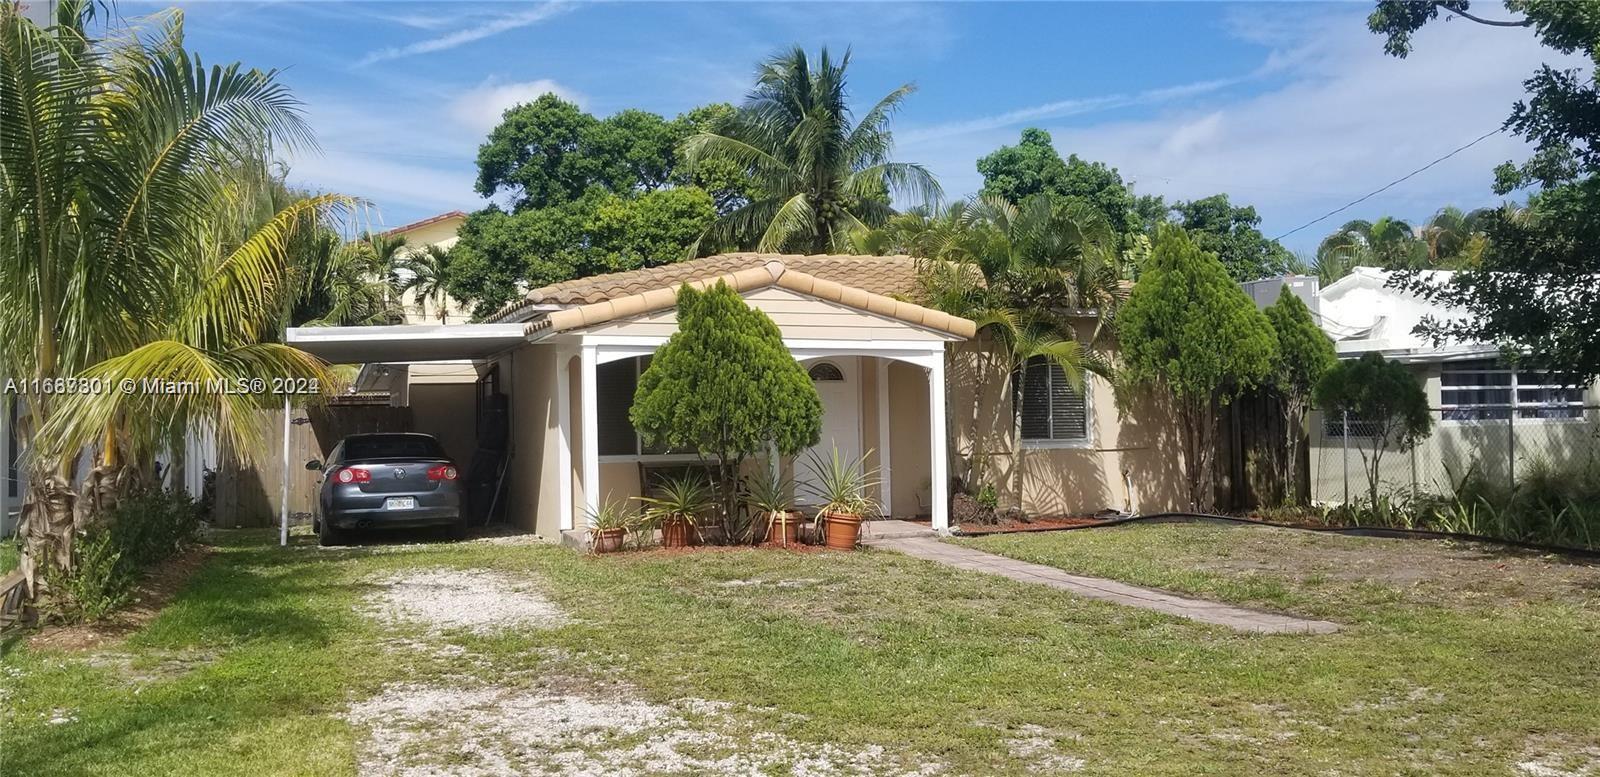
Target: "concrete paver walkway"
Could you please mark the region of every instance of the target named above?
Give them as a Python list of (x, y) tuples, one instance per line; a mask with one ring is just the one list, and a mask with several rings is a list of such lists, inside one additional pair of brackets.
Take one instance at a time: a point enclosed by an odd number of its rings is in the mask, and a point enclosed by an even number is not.
[(1178, 596), (1160, 591), (1100, 578), (1071, 574), (1056, 568), (1027, 562), (942, 542), (933, 537), (924, 535), (864, 539), (864, 544), (951, 566), (960, 569), (1002, 576), (1017, 581), (1042, 584), (1085, 597), (1168, 614), (1248, 632), (1267, 633), (1304, 633), (1325, 634), (1337, 631), (1340, 627), (1332, 622), (1299, 618)]

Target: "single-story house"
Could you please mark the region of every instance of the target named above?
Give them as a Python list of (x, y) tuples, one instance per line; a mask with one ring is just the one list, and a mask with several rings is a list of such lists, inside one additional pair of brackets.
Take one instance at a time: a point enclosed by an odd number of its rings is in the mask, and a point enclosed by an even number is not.
[[(1397, 494), (1446, 493), (1470, 471), (1503, 481), (1538, 461), (1557, 464), (1600, 453), (1600, 393), (1595, 384), (1573, 385), (1560, 375), (1506, 364), (1498, 347), (1490, 343), (1433, 343), (1413, 331), (1427, 317), (1445, 321), (1465, 314), (1388, 285), (1392, 272), (1378, 268), (1357, 267), (1348, 275), (1319, 290), (1314, 310), (1341, 358), (1355, 358), (1372, 351), (1411, 367), (1425, 390), (1435, 423), (1433, 433), (1412, 451), (1385, 456), (1380, 475), (1386, 491)], [(1313, 500), (1325, 502), (1344, 502), (1348, 470), (1351, 493), (1359, 495), (1367, 487), (1360, 454), (1372, 445), (1359, 419), (1351, 419), (1347, 441), (1341, 418), (1314, 411), (1309, 430)], [(1449, 280), (1451, 271), (1429, 271), (1423, 277), (1436, 283)]]
[[(1181, 454), (1174, 427), (1158, 409), (1140, 401), (1120, 412), (1109, 385), (1092, 375), (1077, 391), (1053, 364), (1031, 363), (1014, 383), (975, 323), (921, 305), (916, 261), (906, 256), (805, 256), (737, 253), (564, 282), (536, 289), (486, 323), (290, 329), (288, 342), (334, 363), (365, 363), (365, 373), (415, 376), (429, 364), (473, 365), (477, 383), (449, 398), (432, 393), (422, 402), (458, 404), (438, 429), (418, 417), (415, 431), (438, 433), (477, 407), (477, 435), (505, 436), (504, 490), (507, 519), (549, 537), (584, 527), (586, 515), (605, 504), (640, 496), (653, 472), (694, 463), (697, 457), (651, 451), (632, 429), (627, 414), (638, 376), (654, 353), (675, 331), (675, 292), (684, 283), (705, 287), (723, 280), (777, 324), (790, 351), (814, 379), (825, 406), (821, 447), (863, 457), (881, 473), (876, 497), (885, 516), (927, 516), (938, 529), (948, 528), (951, 478), (995, 486), (1002, 503), (1044, 515), (1171, 509), (1182, 499)], [(806, 479), (803, 462), (788, 462), (799, 480)], [(1080, 321), (1085, 337), (1094, 327), (1090, 313)], [(409, 386), (409, 403), (418, 407), (418, 385)], [(976, 478), (965, 469), (975, 458), (980, 466)], [(504, 423), (503, 433), (485, 425)]]

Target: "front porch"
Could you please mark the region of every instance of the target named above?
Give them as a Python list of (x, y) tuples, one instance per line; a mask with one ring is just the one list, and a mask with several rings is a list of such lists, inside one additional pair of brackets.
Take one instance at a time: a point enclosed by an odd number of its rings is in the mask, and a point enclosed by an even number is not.
[[(945, 409), (944, 340), (845, 342), (785, 338), (790, 353), (807, 368), (823, 401), (822, 437), (815, 449), (824, 456), (836, 448), (845, 456), (862, 458), (879, 480), (870, 496), (880, 505), (880, 517), (927, 517), (938, 532), (948, 529), (948, 494), (933, 485), (947, 482)], [(646, 493), (654, 474), (701, 462), (697, 454), (649, 451), (634, 431), (627, 417), (637, 379), (667, 336), (574, 335), (555, 347), (554, 402), (556, 409), (556, 465), (546, 470), (556, 481), (557, 532), (579, 531), (602, 505), (629, 501)], [(810, 473), (805, 456), (782, 460), (778, 466), (798, 482), (797, 502), (804, 507)], [(535, 528), (548, 532), (542, 519)]]

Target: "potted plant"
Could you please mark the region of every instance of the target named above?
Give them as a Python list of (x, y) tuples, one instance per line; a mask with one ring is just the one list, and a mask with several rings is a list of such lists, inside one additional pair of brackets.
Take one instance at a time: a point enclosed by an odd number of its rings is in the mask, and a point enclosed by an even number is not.
[(864, 457), (852, 459), (844, 458), (835, 447), (829, 457), (825, 459), (814, 450), (808, 453), (817, 482), (808, 484), (808, 490), (818, 501), (817, 524), (822, 528), (827, 548), (849, 551), (854, 548), (859, 538), (861, 522), (864, 516), (876, 510), (876, 504), (867, 495), (867, 490), (877, 483), (875, 470), (865, 468)]
[(610, 553), (622, 550), (627, 533), (634, 523), (634, 516), (628, 513), (623, 506), (613, 503), (607, 503), (591, 513), (588, 519), (591, 547), (595, 553)]
[(783, 476), (772, 463), (768, 462), (758, 472), (746, 477), (744, 486), (746, 502), (757, 512), (757, 522), (766, 521), (766, 541), (778, 543), (785, 546), (798, 543), (799, 520), (793, 509), (794, 479)]
[(662, 547), (688, 547), (691, 543), (692, 531), (698, 520), (709, 511), (712, 502), (710, 489), (704, 477), (696, 474), (691, 474), (680, 477), (663, 479), (658, 487), (656, 496), (643, 496), (638, 499), (647, 505), (645, 519), (650, 526), (661, 529)]

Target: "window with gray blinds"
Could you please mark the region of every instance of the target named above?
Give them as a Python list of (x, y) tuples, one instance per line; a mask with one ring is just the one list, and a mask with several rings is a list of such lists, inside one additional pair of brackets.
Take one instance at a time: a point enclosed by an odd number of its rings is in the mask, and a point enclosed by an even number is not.
[(1028, 441), (1084, 441), (1088, 439), (1087, 403), (1085, 394), (1072, 388), (1059, 364), (1044, 357), (1034, 357), (1027, 362), (1014, 384), (1016, 388), (1016, 406), (1022, 439)]

